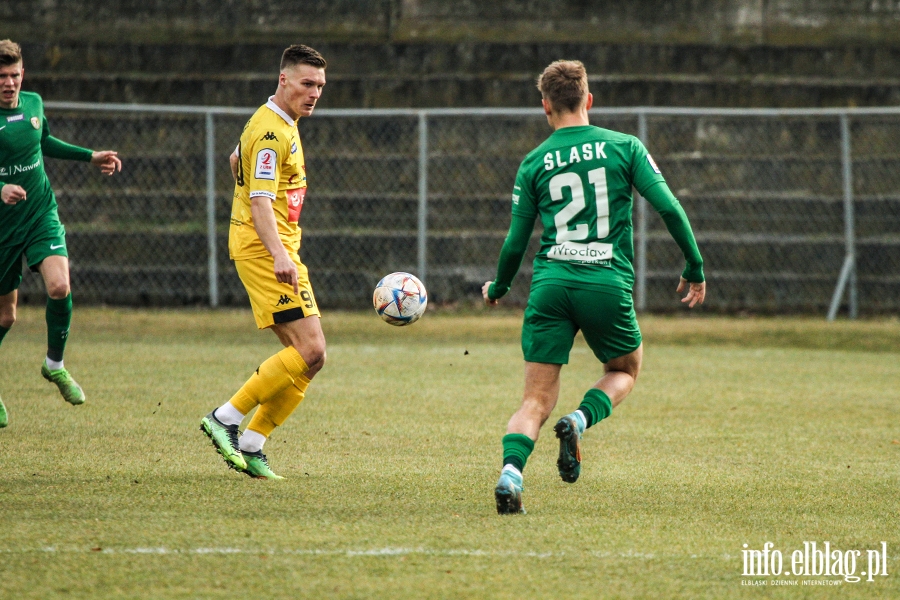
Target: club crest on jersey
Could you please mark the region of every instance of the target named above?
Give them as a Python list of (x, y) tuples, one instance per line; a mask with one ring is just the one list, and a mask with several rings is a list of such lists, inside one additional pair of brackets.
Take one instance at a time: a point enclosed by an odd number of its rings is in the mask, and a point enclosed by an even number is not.
[(271, 149), (263, 149), (258, 152), (256, 160), (255, 179), (275, 180), (275, 171), (277, 160), (277, 153)]
[(291, 154), (297, 153), (296, 152), (297, 150), (297, 146), (296, 142), (293, 142), (291, 146)]
[(36, 117), (31, 117), (30, 121), (34, 129), (40, 129), (41, 123), (40, 125), (40, 120)]
[(647, 157), (647, 159), (651, 167), (656, 174), (661, 174), (661, 171), (655, 162), (650, 154), (648, 152)]

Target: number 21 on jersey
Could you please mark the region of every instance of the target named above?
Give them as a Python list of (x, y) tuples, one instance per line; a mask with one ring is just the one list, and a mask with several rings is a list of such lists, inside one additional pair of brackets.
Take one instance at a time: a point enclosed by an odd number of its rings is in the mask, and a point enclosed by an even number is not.
[[(563, 189), (570, 188), (571, 201), (556, 213), (554, 220), (556, 228), (556, 243), (561, 244), (565, 242), (587, 240), (590, 235), (590, 224), (586, 222), (575, 223), (574, 228), (570, 228), (570, 221), (586, 207), (584, 188), (581, 176), (575, 172), (559, 173), (552, 177), (549, 183), (550, 198), (555, 202), (564, 201)], [(588, 184), (594, 187), (596, 210), (596, 239), (603, 239), (609, 235), (609, 201), (605, 168), (601, 167), (587, 172)]]

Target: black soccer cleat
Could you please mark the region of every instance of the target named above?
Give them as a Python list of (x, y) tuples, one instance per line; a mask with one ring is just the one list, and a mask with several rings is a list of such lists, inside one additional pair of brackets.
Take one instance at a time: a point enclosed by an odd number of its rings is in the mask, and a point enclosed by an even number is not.
[(558, 471), (561, 478), (564, 482), (573, 483), (577, 481), (580, 475), (581, 465), (581, 441), (582, 433), (575, 417), (570, 414), (561, 418), (553, 428), (560, 443), (559, 456), (557, 462)]

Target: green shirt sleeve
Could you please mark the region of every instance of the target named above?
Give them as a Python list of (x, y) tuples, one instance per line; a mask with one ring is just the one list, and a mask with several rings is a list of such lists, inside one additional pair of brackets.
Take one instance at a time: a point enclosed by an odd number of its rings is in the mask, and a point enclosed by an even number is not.
[(528, 156), (518, 170), (512, 194), (512, 218), (509, 231), (501, 250), (496, 277), (488, 292), (488, 297), (492, 300), (499, 299), (509, 291), (513, 279), (522, 263), (538, 213), (535, 194), (530, 179), (527, 175), (528, 170), (527, 166)]
[(527, 217), (513, 214), (509, 231), (500, 253), (496, 277), (488, 291), (488, 297), (492, 300), (498, 299), (505, 295), (509, 290), (513, 279), (520, 267), (526, 251), (534, 226), (535, 217)]
[(43, 127), (42, 131), (41, 148), (43, 155), (48, 157), (67, 160), (77, 160), (87, 162), (91, 160), (93, 152), (89, 149), (67, 143), (52, 136), (49, 127), (46, 117), (44, 117), (42, 125)]
[(644, 197), (661, 216), (669, 232), (675, 240), (682, 252), (686, 260), (686, 266), (681, 276), (689, 282), (699, 283), (704, 281), (703, 262), (697, 244), (687, 217), (677, 198), (673, 195), (665, 181), (660, 181), (641, 192)]

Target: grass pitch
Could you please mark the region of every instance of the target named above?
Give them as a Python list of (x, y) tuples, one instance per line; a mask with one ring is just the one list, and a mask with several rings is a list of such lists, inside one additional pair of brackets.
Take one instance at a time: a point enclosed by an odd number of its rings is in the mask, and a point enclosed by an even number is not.
[[(249, 311), (144, 311), (77, 309), (66, 364), (88, 393), (85, 406), (69, 407), (38, 373), (44, 348), (43, 310), (25, 309), (0, 350), (0, 392), (10, 412), (11, 425), (0, 433), (0, 598), (726, 598), (787, 597), (884, 598), (900, 596), (900, 321), (828, 322), (817, 320), (642, 318), (646, 361), (636, 389), (608, 420), (585, 434), (583, 476), (572, 486), (558, 480), (552, 422), (574, 408), (601, 369), (580, 339), (564, 372), (561, 400), (525, 470), (527, 516), (499, 517), (491, 493), (500, 469), (500, 439), (523, 390), (518, 333), (521, 316), (513, 312), (465, 315), (430, 314), (410, 328), (391, 328), (370, 314), (326, 313), (323, 323), (329, 342), (328, 365), (316, 378), (303, 405), (265, 446), (274, 470), (288, 478), (282, 482), (256, 482), (227, 469), (198, 429), (200, 418), (231, 395), (260, 362), (279, 348), (273, 334), (256, 332)], [(742, 550), (772, 542), (791, 569), (790, 556), (806, 542), (863, 552), (855, 571), (866, 570), (866, 551), (887, 542), (887, 576), (852, 584), (839, 577), (745, 577)]]

